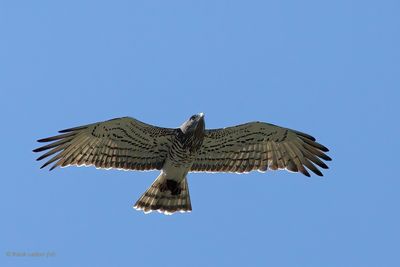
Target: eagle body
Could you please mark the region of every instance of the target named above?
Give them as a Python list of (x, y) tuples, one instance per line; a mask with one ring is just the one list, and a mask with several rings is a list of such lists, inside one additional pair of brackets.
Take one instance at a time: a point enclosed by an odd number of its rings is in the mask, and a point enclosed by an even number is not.
[(178, 211), (183, 212), (192, 211), (187, 178), (188, 172), (224, 172), (245, 173), (255, 170), (263, 172), (270, 170), (285, 169), (292, 172), (299, 172), (310, 177), (309, 170), (322, 177), (321, 171), (315, 166), (325, 169), (329, 168), (322, 160), (328, 161), (332, 159), (323, 152), (329, 151), (326, 147), (316, 142), (315, 138), (305, 133), (263, 122), (252, 122), (231, 127), (216, 129), (205, 129), (204, 113), (200, 113), (192, 116), (178, 128), (163, 128), (144, 123), (133, 118), (125, 117), (62, 130), (59, 135), (37, 140), (50, 143), (34, 150), (34, 152), (47, 151), (36, 160), (51, 157), (41, 168), (53, 163), (51, 170), (59, 166), (94, 166), (101, 169), (146, 170), (159, 170), (160, 174), (133, 207), (146, 213), (156, 210), (165, 214), (171, 214)]
[(186, 177), (192, 165), (203, 142), (205, 129), (204, 119), (204, 115), (202, 113), (193, 116), (180, 127), (176, 132), (175, 138), (173, 138), (160, 174), (151, 186), (136, 203), (134, 207), (139, 210), (142, 210), (146, 213), (156, 209), (166, 214), (170, 214), (176, 211), (191, 211), (191, 205), (188, 186)]

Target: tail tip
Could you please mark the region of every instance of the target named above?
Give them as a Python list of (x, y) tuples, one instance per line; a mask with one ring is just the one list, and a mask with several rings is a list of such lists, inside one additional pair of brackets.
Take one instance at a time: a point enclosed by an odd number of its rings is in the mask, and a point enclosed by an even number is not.
[(133, 206), (133, 208), (139, 211), (143, 211), (146, 214), (148, 214), (154, 211), (156, 211), (159, 213), (166, 215), (172, 215), (175, 213), (189, 213), (193, 211), (190, 209), (169, 210), (167, 210), (162, 208), (156, 209), (152, 209), (148, 207), (142, 207), (136, 204), (136, 205)]

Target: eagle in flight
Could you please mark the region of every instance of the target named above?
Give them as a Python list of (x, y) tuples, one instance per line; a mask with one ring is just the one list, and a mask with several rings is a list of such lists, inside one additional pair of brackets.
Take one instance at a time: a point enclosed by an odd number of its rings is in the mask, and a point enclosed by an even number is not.
[(187, 179), (187, 173), (192, 172), (222, 172), (245, 173), (255, 170), (263, 172), (270, 170), (284, 169), (310, 176), (307, 169), (322, 177), (321, 171), (315, 165), (325, 169), (329, 168), (321, 159), (328, 161), (332, 159), (323, 152), (329, 151), (326, 147), (316, 142), (315, 138), (305, 133), (263, 122), (252, 122), (236, 126), (218, 129), (205, 129), (204, 113), (192, 116), (178, 128), (163, 128), (147, 124), (130, 117), (118, 118), (59, 131), (59, 135), (38, 140), (40, 143), (51, 142), (32, 151), (35, 152), (48, 151), (36, 159), (41, 160), (52, 156), (41, 168), (53, 163), (51, 170), (59, 166), (63, 167), (72, 166), (95, 166), (96, 168), (146, 171), (151, 170), (161, 170), (160, 174), (148, 189), (139, 199), (134, 206), (137, 210), (142, 210), (146, 213), (156, 210), (162, 213), (169, 214), (176, 212), (186, 212), (192, 210)]

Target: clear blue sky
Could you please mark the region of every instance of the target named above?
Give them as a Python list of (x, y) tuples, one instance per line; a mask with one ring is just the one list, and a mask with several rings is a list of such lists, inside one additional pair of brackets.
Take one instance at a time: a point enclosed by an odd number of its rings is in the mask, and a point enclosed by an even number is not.
[[(368, 266), (400, 266), (399, 250), (400, 230), (398, 157), (394, 152), (399, 149), (400, 51), (400, 1), (207, 1), (0, 1), (0, 91), (2, 173), (0, 180), (0, 266), (313, 266), (317, 267)], [(157, 172), (100, 171), (93, 168), (66, 168), (53, 171), (41, 170), (32, 149), (37, 147), (36, 139), (55, 134), (60, 129), (123, 116), (131, 116), (146, 122), (175, 128), (191, 115), (204, 111), (208, 128), (217, 128), (257, 120), (269, 122), (310, 133), (331, 149), (330, 155), (333, 159), (323, 178), (283, 172), (252, 173), (247, 175), (223, 174), (190, 174), (189, 181), (193, 213), (166, 216), (157, 213), (146, 215), (131, 208), (156, 176)], [(56, 253), (49, 257), (7, 256), (8, 252)]]

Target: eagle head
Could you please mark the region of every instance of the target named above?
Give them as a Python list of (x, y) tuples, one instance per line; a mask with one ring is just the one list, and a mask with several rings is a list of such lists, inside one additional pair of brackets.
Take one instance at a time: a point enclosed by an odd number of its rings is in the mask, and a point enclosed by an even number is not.
[(181, 140), (184, 145), (184, 147), (189, 149), (189, 151), (193, 152), (198, 150), (202, 144), (204, 139), (205, 127), (204, 116), (203, 112), (192, 116), (180, 126), (180, 129), (182, 134), (180, 136)]
[(181, 131), (185, 134), (196, 134), (194, 135), (202, 134), (204, 133), (205, 127), (204, 115), (203, 113), (199, 113), (192, 116), (180, 126)]

